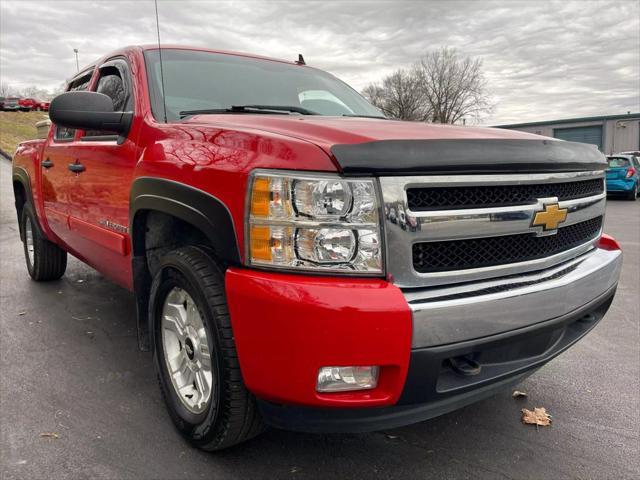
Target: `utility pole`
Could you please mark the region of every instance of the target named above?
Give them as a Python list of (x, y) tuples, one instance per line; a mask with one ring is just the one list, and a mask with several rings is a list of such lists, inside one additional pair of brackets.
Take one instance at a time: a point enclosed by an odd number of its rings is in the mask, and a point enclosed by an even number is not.
[(77, 70), (79, 73), (79, 66), (78, 53), (78, 49), (74, 48), (73, 50), (75, 54), (75, 57)]

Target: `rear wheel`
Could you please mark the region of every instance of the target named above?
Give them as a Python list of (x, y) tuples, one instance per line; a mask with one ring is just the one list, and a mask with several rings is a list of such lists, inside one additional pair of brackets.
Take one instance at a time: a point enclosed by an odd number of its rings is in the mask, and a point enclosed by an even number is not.
[(170, 416), (181, 434), (197, 447), (206, 450), (220, 450), (249, 439), (262, 431), (262, 422), (256, 407), (255, 398), (247, 391), (241, 376), (224, 290), (224, 275), (207, 250), (197, 247), (185, 247), (169, 253), (163, 258), (151, 288), (150, 313), (153, 323), (154, 360), (161, 388)]
[(67, 262), (67, 252), (62, 249), (42, 236), (36, 226), (36, 218), (31, 205), (28, 203), (24, 205), (21, 218), (21, 229), (23, 236), (23, 243), (26, 263), (28, 271), (32, 279), (36, 281), (46, 281), (59, 279), (65, 273)]
[(637, 200), (638, 196), (638, 185), (636, 185), (631, 191), (627, 193), (627, 200), (633, 201)]

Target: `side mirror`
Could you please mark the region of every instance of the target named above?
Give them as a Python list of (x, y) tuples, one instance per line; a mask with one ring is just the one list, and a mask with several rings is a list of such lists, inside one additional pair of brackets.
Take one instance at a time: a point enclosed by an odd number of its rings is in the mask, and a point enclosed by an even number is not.
[(100, 130), (113, 131), (125, 136), (130, 127), (133, 116), (133, 112), (114, 112), (112, 99), (103, 93), (83, 91), (74, 91), (61, 94), (52, 100), (49, 110), (49, 117), (54, 124), (69, 128), (88, 130)]

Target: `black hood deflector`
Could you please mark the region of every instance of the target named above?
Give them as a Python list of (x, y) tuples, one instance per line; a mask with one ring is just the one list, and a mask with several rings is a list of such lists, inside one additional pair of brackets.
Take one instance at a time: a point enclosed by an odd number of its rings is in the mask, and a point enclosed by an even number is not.
[(435, 140), (388, 140), (354, 144), (333, 145), (331, 151), (345, 175), (406, 175), (472, 173), (529, 173), (604, 170), (607, 165), (605, 156), (594, 146), (588, 144), (553, 140), (487, 139), (439, 139)]

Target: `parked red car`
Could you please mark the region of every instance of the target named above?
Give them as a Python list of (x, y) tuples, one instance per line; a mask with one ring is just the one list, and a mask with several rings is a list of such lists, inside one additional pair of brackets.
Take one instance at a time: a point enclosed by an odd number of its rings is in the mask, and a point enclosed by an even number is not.
[(184, 436), (200, 448), (216, 451), (259, 434), (264, 424), (300, 431), (354, 432), (384, 429), (425, 420), (510, 388), (578, 341), (602, 319), (614, 297), (623, 258), (617, 241), (602, 233), (606, 199), (604, 183), (605, 157), (594, 147), (509, 130), (436, 125), (388, 120), (354, 90), (331, 75), (303, 64), (203, 49), (167, 47), (129, 47), (109, 54), (80, 72), (51, 104), (49, 138), (20, 143), (13, 160), (13, 188), (27, 268), (35, 281), (55, 280), (64, 275), (68, 251), (136, 294), (139, 346), (151, 350), (169, 415)]
[(19, 102), (19, 107), (21, 111), (30, 111), (34, 110), (39, 106), (41, 102), (38, 100), (34, 98), (26, 97), (28, 98), (20, 98)]
[(37, 107), (37, 110), (44, 111), (49, 111), (50, 101), (40, 101)]

